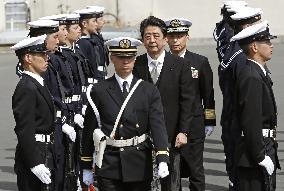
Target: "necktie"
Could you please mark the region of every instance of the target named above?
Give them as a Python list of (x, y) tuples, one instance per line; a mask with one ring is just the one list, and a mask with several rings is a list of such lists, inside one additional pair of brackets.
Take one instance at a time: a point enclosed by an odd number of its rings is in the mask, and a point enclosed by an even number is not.
[(264, 65), (264, 68), (266, 72), (266, 77), (270, 83), (272, 87), (273, 83), (272, 80), (269, 75), (270, 74), (271, 74), (270, 70), (268, 69), (267, 65)]
[(127, 88), (127, 81), (124, 81), (123, 84), (123, 95), (124, 99), (127, 97), (128, 93), (126, 86)]
[(156, 84), (157, 81), (159, 76), (158, 68), (159, 62), (154, 60), (150, 63), (153, 65), (153, 68), (150, 74), (151, 74), (151, 78), (152, 78), (154, 84)]

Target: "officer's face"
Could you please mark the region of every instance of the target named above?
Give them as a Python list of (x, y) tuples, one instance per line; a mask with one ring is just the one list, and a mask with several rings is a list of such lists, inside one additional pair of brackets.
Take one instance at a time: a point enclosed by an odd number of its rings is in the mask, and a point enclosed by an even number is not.
[(79, 25), (77, 24), (73, 24), (75, 25), (70, 25), (70, 26), (68, 30), (67, 38), (71, 43), (72, 41), (72, 43), (76, 41), (80, 38), (81, 34), (81, 29)]
[(25, 59), (28, 71), (41, 75), (40, 74), (46, 71), (48, 67), (48, 57), (46, 53), (29, 53), (25, 55)]
[(256, 43), (258, 55), (261, 61), (264, 62), (265, 62), (271, 59), (272, 55), (273, 44), (272, 44), (270, 40), (266, 40), (262, 41), (257, 41)]
[(66, 27), (66, 25), (60, 25), (59, 28), (58, 34), (59, 44), (62, 45), (66, 44), (67, 35), (68, 33)]
[(122, 78), (126, 78), (132, 71), (134, 66), (135, 60), (135, 56), (127, 57), (113, 56), (113, 55), (110, 57), (112, 62), (114, 65), (115, 70), (118, 75)]
[(167, 35), (167, 41), (170, 49), (173, 54), (180, 55), (180, 53), (183, 53), (186, 48), (187, 42), (187, 41), (189, 38), (188, 34), (186, 33), (172, 33)]
[(156, 26), (147, 26), (144, 31), (143, 40), (143, 42), (148, 54), (153, 58), (160, 55), (163, 51), (166, 44), (166, 38), (163, 34), (160, 28)]
[(54, 33), (47, 35), (46, 41), (46, 45), (47, 49), (53, 53), (57, 50), (58, 50), (59, 41), (58, 36), (58, 32)]
[(99, 32), (100, 32), (103, 27), (105, 23), (105, 21), (103, 17), (100, 17), (96, 19), (97, 25), (97, 27), (96, 31)]

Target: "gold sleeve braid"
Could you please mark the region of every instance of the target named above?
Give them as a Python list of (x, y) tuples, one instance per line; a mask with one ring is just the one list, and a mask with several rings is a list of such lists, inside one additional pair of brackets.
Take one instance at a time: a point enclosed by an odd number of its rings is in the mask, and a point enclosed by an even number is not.
[(156, 154), (156, 156), (161, 155), (165, 155), (169, 156), (169, 152), (167, 151), (157, 151)]
[(93, 157), (81, 157), (81, 161), (89, 162), (93, 161)]
[(208, 120), (212, 119), (216, 119), (215, 109), (205, 109), (204, 113), (205, 115), (205, 119), (209, 119)]

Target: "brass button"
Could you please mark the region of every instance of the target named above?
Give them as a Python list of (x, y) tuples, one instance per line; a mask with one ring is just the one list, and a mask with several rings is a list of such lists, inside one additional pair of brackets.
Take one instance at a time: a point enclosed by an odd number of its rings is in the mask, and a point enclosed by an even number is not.
[(135, 148), (138, 150), (140, 150), (140, 148), (138, 147)]
[(123, 126), (123, 124), (120, 124), (120, 128), (124, 127)]
[(120, 151), (123, 152), (124, 150), (124, 148), (120, 148)]
[(123, 140), (125, 138), (122, 137), (119, 139)]
[(139, 128), (139, 124), (136, 124), (136, 128)]

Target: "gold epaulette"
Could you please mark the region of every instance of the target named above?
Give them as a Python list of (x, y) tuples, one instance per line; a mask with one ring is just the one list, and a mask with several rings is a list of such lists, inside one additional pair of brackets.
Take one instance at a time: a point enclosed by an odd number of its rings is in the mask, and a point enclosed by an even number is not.
[(212, 119), (216, 119), (215, 109), (205, 109), (204, 113), (205, 115), (205, 119), (209, 120)]
[(81, 157), (81, 161), (89, 162), (93, 161), (93, 157)]

